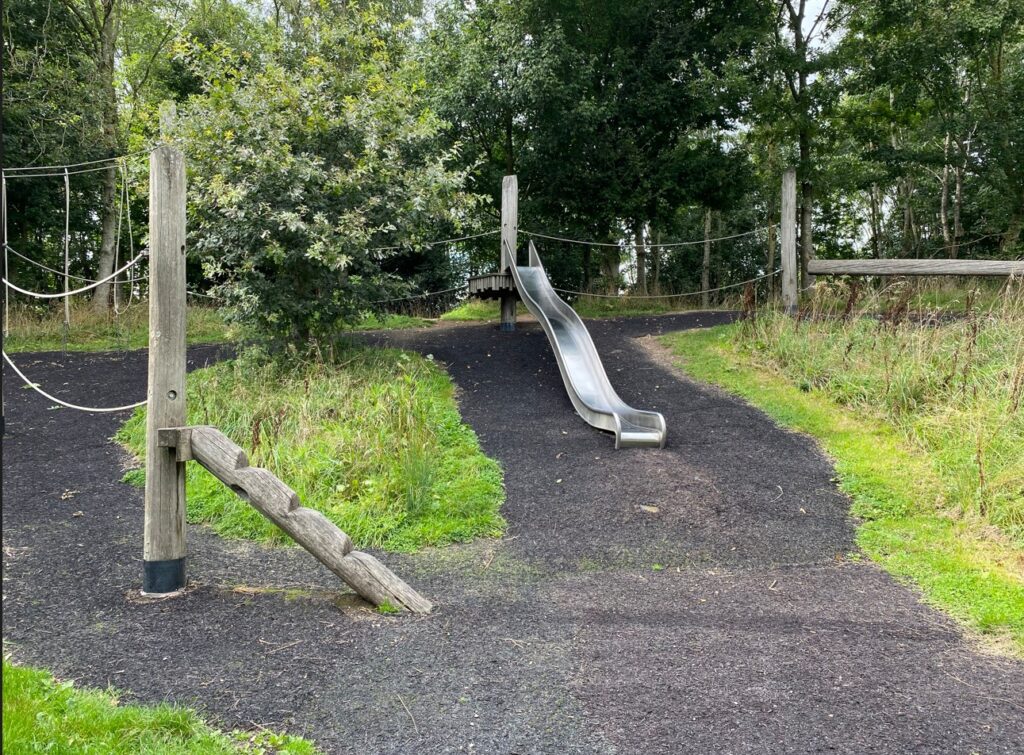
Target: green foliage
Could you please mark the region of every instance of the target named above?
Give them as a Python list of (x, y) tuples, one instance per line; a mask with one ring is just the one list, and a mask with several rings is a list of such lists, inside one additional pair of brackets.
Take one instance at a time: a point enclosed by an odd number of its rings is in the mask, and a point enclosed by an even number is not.
[[(262, 361), (253, 356), (192, 372), (188, 379), (189, 423), (215, 425), (249, 452), (250, 463), (270, 469), (300, 495), (304, 505), (319, 510), (350, 535), (358, 546), (410, 551), (420, 547), (501, 534), (504, 523), (498, 512), (503, 496), (501, 468), (481, 453), (475, 434), (461, 422), (449, 377), (430, 360), (404, 352), (363, 348), (340, 353), (333, 359), (285, 366)], [(208, 523), (223, 535), (281, 543), (287, 537), (200, 466), (190, 464), (187, 479), (189, 520)], [(145, 412), (139, 409), (116, 437), (140, 458), (145, 448)]]
[(227, 735), (208, 726), (193, 711), (164, 704), (152, 707), (120, 704), (118, 693), (76, 688), (72, 682), (58, 682), (47, 671), (14, 665), (5, 658), (3, 662), (3, 752), (8, 753), (108, 753), (112, 755), (162, 755), (256, 753), (276, 752), (297, 755), (313, 755), (316, 751), (311, 743), (296, 737), (264, 731), (255, 734), (237, 731)]
[(423, 74), (405, 52), (412, 31), (370, 11), (339, 7), (322, 10), (304, 18), (301, 39), (273, 36), (265, 49), (235, 51), (219, 45), (181, 44), (179, 54), (203, 85), (203, 93), (191, 99), (182, 123), (193, 167), (190, 214), (206, 276), (218, 282), (234, 316), (260, 335), (304, 349), (312, 341), (331, 339), (340, 325), (357, 321), (369, 303), (400, 284), (382, 272), (382, 262), (398, 250), (383, 247), (412, 246), (442, 220), (459, 231), (476, 199), (462, 191), (466, 173), (453, 167), (457, 146), (437, 150), (436, 137), (442, 124), (417, 95), (423, 86)]
[[(1024, 577), (1020, 565), (1024, 484), (1020, 408), (1007, 413), (1006, 396), (1015, 389), (1012, 374), (999, 369), (1022, 369), (1019, 311), (1004, 322), (990, 321), (974, 343), (975, 355), (965, 354), (972, 326), (962, 323), (930, 328), (903, 326), (890, 333), (873, 321), (843, 322), (824, 320), (794, 324), (766, 311), (755, 322), (667, 336), (664, 340), (682, 358), (681, 366), (694, 377), (716, 383), (761, 408), (780, 423), (816, 437), (835, 462), (840, 487), (854, 499), (853, 514), (862, 520), (857, 540), (865, 552), (891, 572), (918, 585), (930, 600), (995, 640), (1009, 636), (1017, 654), (1024, 653)], [(988, 457), (1001, 469), (982, 486), (971, 458), (980, 437), (988, 449), (999, 446), (1002, 454)], [(945, 386), (933, 374), (947, 375), (954, 369), (957, 387)], [(940, 358), (955, 352), (960, 345), (959, 367)], [(999, 524), (1004, 535), (988, 523)]]

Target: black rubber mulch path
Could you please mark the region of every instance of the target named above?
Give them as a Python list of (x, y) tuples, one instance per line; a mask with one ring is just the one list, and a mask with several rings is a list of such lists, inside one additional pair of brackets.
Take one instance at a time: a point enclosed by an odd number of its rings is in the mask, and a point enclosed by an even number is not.
[[(169, 700), (198, 707), (221, 726), (248, 727), (259, 724), (313, 737), (326, 752), (391, 753), (963, 752), (1024, 752), (1024, 664), (975, 652), (949, 621), (871, 564), (856, 558), (847, 500), (835, 490), (830, 466), (808, 439), (781, 430), (749, 406), (679, 377), (650, 359), (636, 336), (720, 322), (724, 316), (704, 314), (591, 323), (592, 331), (612, 380), (627, 403), (664, 412), (670, 433), (667, 449), (614, 451), (611, 437), (590, 428), (573, 414), (544, 335), (532, 324), (506, 335), (487, 325), (449, 326), (377, 336), (378, 340), (430, 354), (447, 364), (461, 390), (463, 415), (506, 470), (508, 537), (384, 560), (439, 606), (431, 617), (383, 616), (364, 608), (306, 553), (224, 541), (197, 526), (189, 529), (191, 591), (180, 599), (146, 604), (134, 598), (140, 585), (142, 493), (120, 482), (123, 453), (108, 440), (123, 418), (57, 410), (4, 373), (7, 420), (3, 468), (3, 637), (17, 659), (93, 686), (114, 685), (139, 701)], [(123, 402), (144, 394), (145, 355), (22, 355), (18, 360), (30, 376), (67, 399), (98, 403)], [(214, 348), (192, 350), (195, 365), (215, 356)], [(301, 593), (257, 591), (257, 587), (306, 588)]]

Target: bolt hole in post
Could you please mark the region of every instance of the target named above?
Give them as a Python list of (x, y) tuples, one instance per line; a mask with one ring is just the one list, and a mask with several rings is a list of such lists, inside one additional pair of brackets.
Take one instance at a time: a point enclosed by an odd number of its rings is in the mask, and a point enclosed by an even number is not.
[(173, 390), (169, 390), (167, 394), (168, 399), (172, 401), (176, 400), (177, 396), (177, 392)]

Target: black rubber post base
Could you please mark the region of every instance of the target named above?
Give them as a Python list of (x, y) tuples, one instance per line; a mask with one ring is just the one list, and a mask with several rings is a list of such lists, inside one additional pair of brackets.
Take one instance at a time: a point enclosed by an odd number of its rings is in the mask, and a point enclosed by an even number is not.
[(149, 594), (171, 593), (184, 588), (186, 584), (185, 558), (143, 562), (143, 592)]

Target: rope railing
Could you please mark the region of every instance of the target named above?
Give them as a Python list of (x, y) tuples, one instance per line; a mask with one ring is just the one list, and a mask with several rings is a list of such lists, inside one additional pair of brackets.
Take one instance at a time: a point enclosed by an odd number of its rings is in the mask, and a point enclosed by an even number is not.
[(392, 251), (401, 249), (405, 249), (411, 246), (419, 246), (430, 247), (444, 244), (460, 242), (489, 236), (502, 233), (500, 229), (493, 230), (454, 238), (438, 240), (426, 242), (411, 242), (401, 245), (397, 245), (376, 247), (372, 247), (367, 250), (372, 252), (385, 251)]
[(616, 299), (624, 298), (635, 299), (671, 299), (712, 293), (742, 286), (775, 276), (780, 273), (782, 269), (777, 269), (772, 272), (760, 275), (754, 278), (723, 286), (695, 291), (673, 294), (642, 295), (636, 294), (605, 294), (585, 292), (558, 288), (552, 289), (558, 292), (573, 295), (599, 298)]
[(84, 293), (114, 279), (119, 275), (132, 267), (148, 254), (148, 250), (143, 250), (140, 254), (123, 266), (104, 278), (93, 282), (89, 285), (73, 290), (53, 294), (36, 292), (24, 289), (10, 282), (5, 277), (0, 279), (7, 288), (37, 299), (52, 299), (63, 298)]
[(14, 177), (18, 175), (37, 176), (42, 171), (58, 176), (63, 176), (65, 169), (71, 173), (78, 172), (88, 172), (92, 170), (107, 170), (119, 161), (131, 158), (149, 154), (157, 147), (151, 147), (145, 150), (94, 160), (62, 165), (53, 165), (6, 167), (1, 171), (4, 176)]
[[(743, 233), (713, 238), (689, 241), (661, 243), (647, 243), (647, 248), (663, 248), (698, 245), (741, 238), (755, 234), (766, 229), (761, 227)], [(581, 245), (614, 248), (622, 248), (623, 243), (602, 242), (587, 240), (576, 239), (520, 229), (520, 233), (529, 236), (549, 240)]]
[(443, 290), (387, 299), (377, 300), (369, 302), (371, 305), (423, 299), (464, 290), (468, 287), (468, 283), (458, 286)]
[(92, 413), (111, 413), (134, 409), (147, 404), (146, 400), (127, 405), (115, 407), (92, 407), (79, 405), (67, 402), (45, 391), (37, 384), (31, 381), (17, 366), (4, 350), (3, 358), (10, 367), (27, 386), (47, 399), (67, 408)]

